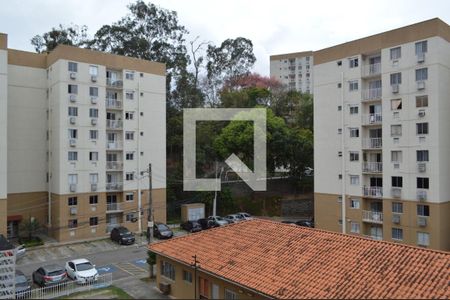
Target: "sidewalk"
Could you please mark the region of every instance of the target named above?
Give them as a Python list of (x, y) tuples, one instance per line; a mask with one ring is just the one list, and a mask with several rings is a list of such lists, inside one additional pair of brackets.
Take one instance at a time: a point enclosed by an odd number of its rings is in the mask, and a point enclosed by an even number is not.
[(156, 287), (155, 281), (145, 282), (135, 277), (129, 277), (122, 279), (113, 282), (113, 285), (121, 289), (131, 296), (136, 299), (171, 299), (170, 297), (161, 293)]

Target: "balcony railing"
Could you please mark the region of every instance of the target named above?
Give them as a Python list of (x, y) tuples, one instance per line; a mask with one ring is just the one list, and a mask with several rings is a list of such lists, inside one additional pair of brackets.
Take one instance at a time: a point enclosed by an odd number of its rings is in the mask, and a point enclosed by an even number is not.
[(112, 150), (119, 150), (123, 148), (123, 146), (122, 142), (116, 141), (107, 141), (106, 146), (107, 149)]
[(113, 120), (107, 119), (106, 122), (106, 127), (109, 129), (122, 129), (123, 124), (121, 120)]
[(372, 64), (368, 64), (363, 66), (362, 76), (365, 77), (380, 75), (381, 73), (381, 63), (376, 63)]
[(110, 98), (106, 98), (105, 104), (107, 109), (121, 109), (122, 107), (122, 101), (116, 99)]
[(122, 182), (107, 182), (106, 185), (106, 190), (109, 191), (118, 191), (122, 190), (123, 184), (122, 186)]
[(376, 100), (380, 100), (382, 95), (382, 89), (380, 88), (372, 88), (364, 90), (363, 91), (362, 96), (362, 100), (367, 101)]
[(106, 81), (107, 86), (109, 87), (118, 88), (122, 88), (123, 86), (123, 81), (121, 80), (119, 80), (111, 78), (107, 78)]
[(381, 240), (383, 239), (381, 235), (365, 235), (364, 233), (364, 237), (375, 240)]
[(382, 122), (382, 114), (380, 113), (377, 113), (373, 114), (366, 114), (362, 115), (362, 124), (365, 125), (372, 125), (381, 124)]
[(363, 162), (362, 167), (362, 172), (371, 173), (381, 173), (382, 171), (382, 162)]
[(382, 146), (382, 138), (365, 138), (367, 139), (363, 139), (363, 145), (362, 145), (364, 149), (380, 149)]
[(371, 197), (378, 198), (383, 196), (383, 188), (381, 187), (365, 187), (367, 186), (363, 187), (363, 195), (367, 197)]
[(109, 170), (122, 170), (123, 168), (123, 162), (121, 161), (107, 161), (106, 164), (106, 169)]
[(383, 214), (382, 212), (370, 211), (363, 210), (362, 213), (362, 220), (366, 222), (377, 223), (382, 224), (383, 222)]
[(121, 207), (120, 203), (107, 203), (106, 207), (106, 211), (121, 211)]

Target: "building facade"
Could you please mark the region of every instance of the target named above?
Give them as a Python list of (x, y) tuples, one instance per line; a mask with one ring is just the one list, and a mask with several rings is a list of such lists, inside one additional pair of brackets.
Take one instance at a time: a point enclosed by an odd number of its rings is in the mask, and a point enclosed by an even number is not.
[(7, 136), (0, 145), (8, 150), (0, 152), (0, 200), (0, 205), (4, 205), (0, 217), (0, 232), (12, 237), (17, 237), (20, 223), (35, 219), (48, 230), (49, 234), (61, 241), (101, 237), (120, 224), (134, 231), (147, 230), (149, 182), (147, 168), (152, 165), (152, 184), (153, 214), (156, 220), (164, 222), (166, 209), (165, 154), (165, 68), (163, 64), (62, 45), (47, 54), (37, 54), (7, 48), (7, 35), (0, 35), (0, 125), (0, 137)]
[(315, 223), (318, 228), (367, 236), (372, 238), (450, 251), (450, 160), (448, 156), (450, 119), (450, 27), (440, 19), (433, 19), (314, 52), (314, 95)]
[(275, 55), (270, 56), (270, 76), (278, 80), (291, 90), (295, 90), (304, 93), (313, 93), (313, 68), (314, 60), (312, 51), (304, 51), (306, 52), (301, 52), (285, 54)]

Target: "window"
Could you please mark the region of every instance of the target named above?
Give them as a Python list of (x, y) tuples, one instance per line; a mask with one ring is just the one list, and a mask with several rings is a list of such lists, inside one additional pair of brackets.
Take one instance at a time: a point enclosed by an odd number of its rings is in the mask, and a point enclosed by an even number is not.
[(421, 41), (423, 42), (419, 42), (415, 43), (415, 54), (417, 55), (422, 54), (427, 52), (427, 41)]
[(90, 217), (89, 224), (90, 222), (90, 226), (97, 226), (98, 224), (98, 217)]
[(90, 184), (97, 184), (98, 182), (98, 173), (91, 173), (89, 176), (90, 180)]
[(125, 112), (125, 119), (128, 120), (133, 120), (134, 118), (134, 112)]
[(429, 151), (427, 150), (417, 150), (416, 152), (417, 162), (420, 162), (429, 161)]
[(77, 228), (77, 219), (71, 219), (73, 220), (68, 220), (68, 228)]
[(134, 133), (135, 132), (129, 131), (125, 133), (125, 139), (128, 140), (134, 140)]
[(89, 160), (92, 161), (98, 161), (98, 152), (89, 152)]
[(342, 134), (342, 128), (338, 128), (338, 134)]
[(183, 280), (187, 282), (192, 283), (192, 273), (185, 270), (183, 270)]
[(416, 126), (416, 131), (417, 135), (424, 134), (428, 134), (428, 123), (417, 123)]
[(127, 214), (126, 215), (126, 222), (132, 222), (134, 218), (135, 219), (136, 218), (136, 214), (134, 213), (129, 213)]
[(126, 179), (127, 181), (134, 180), (134, 174), (133, 172), (129, 172), (127, 173), (126, 174)]
[(351, 233), (360, 233), (360, 224), (356, 222), (351, 222)]
[(349, 81), (349, 91), (357, 91), (358, 89), (358, 81), (356, 80), (354, 81)]
[(97, 140), (98, 138), (98, 130), (91, 130), (89, 131), (90, 133), (90, 139), (93, 140)]
[(360, 201), (357, 199), (350, 199), (350, 208), (355, 209), (360, 209)]
[(390, 59), (393, 60), (397, 60), (401, 58), (401, 47), (398, 47), (390, 49)]
[(402, 162), (402, 151), (391, 151), (391, 162), (397, 163)]
[(98, 118), (98, 109), (92, 108), (89, 110), (89, 114), (91, 118)]
[(134, 98), (134, 92), (126, 92), (126, 99), (131, 100), (135, 99)]
[(415, 73), (416, 73), (416, 81), (420, 81), (429, 79), (428, 78), (428, 75), (427, 68), (420, 68), (422, 69), (417, 69)]
[(224, 299), (238, 299), (237, 294), (234, 292), (230, 290), (225, 288), (224, 293)]
[(134, 72), (128, 71), (125, 73), (125, 78), (128, 80), (134, 80)]
[(397, 84), (401, 84), (402, 79), (401, 74), (402, 73), (393, 73), (395, 74), (390, 74), (390, 84), (393, 85)]
[(400, 228), (392, 228), (392, 239), (399, 240), (403, 240), (403, 230)]
[(340, 111), (342, 110), (342, 106), (338, 105), (340, 106), (337, 107), (339, 112)]
[(391, 110), (401, 110), (402, 108), (402, 99), (392, 99), (391, 102)]
[(78, 116), (78, 108), (76, 107), (68, 107), (68, 116)]
[(78, 160), (78, 156), (76, 151), (69, 151), (68, 154), (68, 160), (71, 161), (76, 161)]
[(402, 136), (402, 125), (391, 125), (391, 136)]
[(416, 99), (416, 106), (417, 108), (422, 107), (428, 107), (428, 96), (426, 95), (422, 95), (424, 96), (417, 96)]
[(350, 161), (359, 161), (359, 152), (351, 152), (349, 153), (350, 157)]
[(340, 61), (337, 61), (337, 66), (342, 66), (342, 61), (338, 60)]
[(98, 97), (98, 88), (96, 87), (89, 87), (89, 95), (92, 97)]
[(77, 197), (69, 197), (68, 200), (68, 206), (76, 206), (77, 204)]
[(76, 85), (69, 84), (68, 87), (68, 93), (71, 94), (77, 94), (78, 92), (78, 86)]
[(420, 246), (429, 246), (429, 233), (417, 232), (417, 244)]
[(68, 129), (69, 137), (69, 139), (76, 139), (77, 137), (77, 129)]
[(358, 114), (358, 108), (359, 110), (358, 106), (351, 106), (349, 107), (350, 111), (350, 114)]
[(429, 178), (421, 177), (417, 177), (417, 188), (420, 189), (429, 189)]
[(68, 183), (71, 184), (77, 184), (78, 182), (78, 175), (76, 174), (69, 174), (68, 177)]
[(338, 177), (339, 180), (343, 179), (342, 178), (342, 174), (339, 174)]
[(134, 158), (134, 152), (127, 152), (126, 155), (126, 160), (133, 160)]
[(358, 67), (359, 63), (358, 62), (358, 58), (353, 58), (349, 59), (349, 67), (352, 68)]
[(402, 177), (400, 176), (392, 176), (392, 187), (400, 187), (401, 189), (402, 185)]
[(144, 116), (144, 112), (140, 112), (140, 116)]
[(98, 195), (91, 195), (89, 198), (89, 203), (92, 205), (98, 204)]
[(77, 72), (77, 63), (73, 62), (68, 62), (68, 71), (71, 72)]
[(350, 137), (359, 137), (359, 128), (350, 128)]
[(165, 261), (161, 261), (161, 266), (160, 271), (161, 269), (161, 275), (169, 279), (174, 280), (175, 280), (175, 269), (172, 264), (169, 263)]
[(337, 88), (341, 88), (342, 87), (342, 83), (338, 83), (337, 86)]
[(98, 76), (98, 66), (91, 66), (93, 65), (89, 66), (89, 74), (92, 76)]
[(134, 201), (134, 194), (132, 193), (127, 193), (126, 196), (126, 201)]
[(350, 175), (350, 184), (353, 185), (359, 185), (359, 175)]
[(400, 202), (392, 202), (392, 212), (395, 213), (403, 213), (403, 204)]
[(420, 216), (430, 216), (429, 206), (427, 205), (417, 205), (417, 215)]

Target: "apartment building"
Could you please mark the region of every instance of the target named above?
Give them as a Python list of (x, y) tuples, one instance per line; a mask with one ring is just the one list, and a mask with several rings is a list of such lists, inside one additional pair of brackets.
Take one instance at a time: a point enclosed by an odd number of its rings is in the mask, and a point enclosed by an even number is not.
[(450, 126), (450, 27), (438, 18), (426, 21), (346, 43), (314, 52), (314, 98), (315, 216), (315, 221), (318, 228), (367, 236), (371, 238), (450, 251), (450, 159), (449, 155), (450, 141), (448, 133)]
[(0, 145), (0, 232), (16, 238), (21, 224), (35, 219), (59, 241), (100, 237), (106, 235), (112, 228), (121, 224), (134, 231), (146, 230), (149, 205), (149, 190), (148, 165), (152, 164), (152, 194), (154, 219), (164, 222), (166, 217), (165, 124), (165, 68), (164, 64), (61, 45), (49, 53), (37, 54), (7, 48), (7, 36), (0, 33), (0, 137), (3, 141)]
[(306, 52), (301, 52), (285, 54), (275, 55), (270, 56), (270, 76), (278, 80), (290, 89), (305, 93), (312, 93), (313, 89), (313, 66), (314, 60), (312, 51), (304, 51)]

